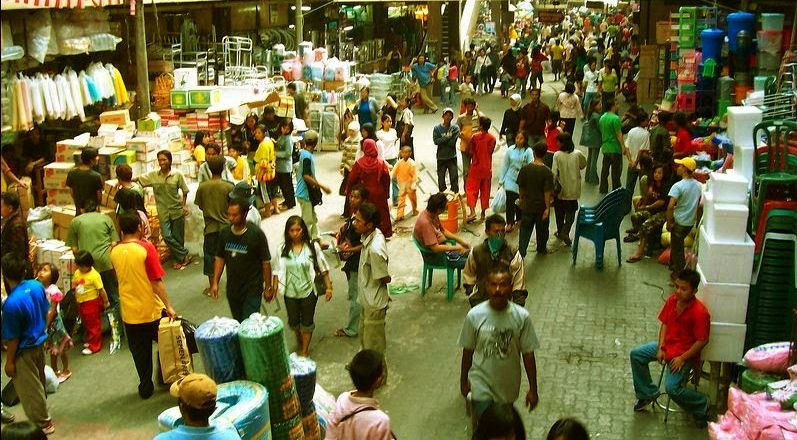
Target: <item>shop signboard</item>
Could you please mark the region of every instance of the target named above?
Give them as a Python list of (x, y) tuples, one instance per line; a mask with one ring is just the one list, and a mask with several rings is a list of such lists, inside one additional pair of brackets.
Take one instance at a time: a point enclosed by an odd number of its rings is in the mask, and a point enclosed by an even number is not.
[(564, 19), (564, 15), (562, 11), (556, 10), (537, 10), (536, 13), (538, 19), (540, 23), (547, 24), (556, 24), (561, 23)]

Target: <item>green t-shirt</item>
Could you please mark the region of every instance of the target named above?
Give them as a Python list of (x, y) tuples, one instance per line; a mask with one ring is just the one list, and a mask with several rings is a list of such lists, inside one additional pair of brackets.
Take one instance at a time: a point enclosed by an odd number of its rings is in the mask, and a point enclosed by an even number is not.
[(233, 190), (234, 186), (231, 182), (226, 181), (219, 178), (205, 181), (199, 184), (195, 198), (195, 203), (203, 213), (205, 223), (204, 234), (208, 234), (218, 232), (229, 224), (227, 216), (227, 202), (228, 194)]
[(113, 222), (109, 216), (105, 214), (97, 212), (87, 212), (76, 217), (72, 220), (66, 243), (69, 247), (77, 247), (78, 249), (88, 251), (92, 256), (94, 260), (94, 268), (99, 272), (103, 272), (113, 268), (110, 259), (111, 243), (119, 241), (119, 236)]
[(618, 78), (614, 70), (611, 70), (609, 74), (606, 74), (605, 69), (600, 72), (599, 80), (602, 82), (602, 88), (603, 92), (612, 92), (616, 90), (618, 85)]
[(622, 151), (620, 143), (617, 137), (617, 133), (621, 133), (621, 121), (619, 116), (612, 112), (606, 112), (601, 117), (599, 121), (599, 126), (601, 134), (602, 143), (601, 144), (601, 151), (604, 153), (621, 153)]

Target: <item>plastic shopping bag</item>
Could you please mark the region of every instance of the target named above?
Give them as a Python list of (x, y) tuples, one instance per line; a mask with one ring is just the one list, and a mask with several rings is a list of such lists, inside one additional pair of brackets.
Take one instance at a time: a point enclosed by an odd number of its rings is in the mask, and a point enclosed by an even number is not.
[(491, 206), (493, 213), (501, 213), (505, 212), (506, 208), (506, 192), (503, 186), (500, 186), (497, 191), (493, 199)]

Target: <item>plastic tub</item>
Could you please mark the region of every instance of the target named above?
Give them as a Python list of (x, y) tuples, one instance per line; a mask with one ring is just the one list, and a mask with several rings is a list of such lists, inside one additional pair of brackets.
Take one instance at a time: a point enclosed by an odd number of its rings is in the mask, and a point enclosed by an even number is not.
[(757, 43), (759, 52), (768, 52), (774, 54), (779, 54), (783, 44), (783, 31), (757, 31)]
[(779, 54), (775, 54), (768, 52), (760, 52), (757, 59), (759, 70), (767, 70), (769, 71), (778, 69), (782, 60), (781, 56)]
[(738, 106), (742, 104), (742, 100), (746, 99), (747, 93), (753, 90), (750, 86), (740, 84), (735, 86), (734, 91), (735, 89), (735, 102)]
[(783, 28), (785, 15), (781, 13), (761, 13), (761, 26), (762, 30), (767, 31), (781, 31)]
[(737, 37), (738, 32), (744, 30), (751, 34), (753, 33), (755, 26), (756, 19), (754, 14), (746, 12), (736, 12), (728, 15), (727, 18), (729, 47), (731, 51), (735, 51), (737, 48)]
[(706, 29), (701, 32), (701, 37), (703, 53), (703, 60), (712, 59), (716, 61), (720, 61), (722, 46), (724, 41), (725, 33), (723, 30), (717, 29)]
[(765, 89), (766, 83), (770, 76), (758, 76), (754, 77), (754, 90), (757, 91), (762, 91)]

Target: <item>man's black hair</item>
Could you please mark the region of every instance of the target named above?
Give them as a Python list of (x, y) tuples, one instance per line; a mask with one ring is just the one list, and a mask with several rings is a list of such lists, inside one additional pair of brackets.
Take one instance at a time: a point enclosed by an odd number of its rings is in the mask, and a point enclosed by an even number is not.
[(382, 354), (374, 350), (366, 349), (357, 353), (347, 367), (353, 383), (357, 390), (361, 392), (368, 392), (372, 390), (377, 381), (383, 374), (385, 366), (384, 358)]

